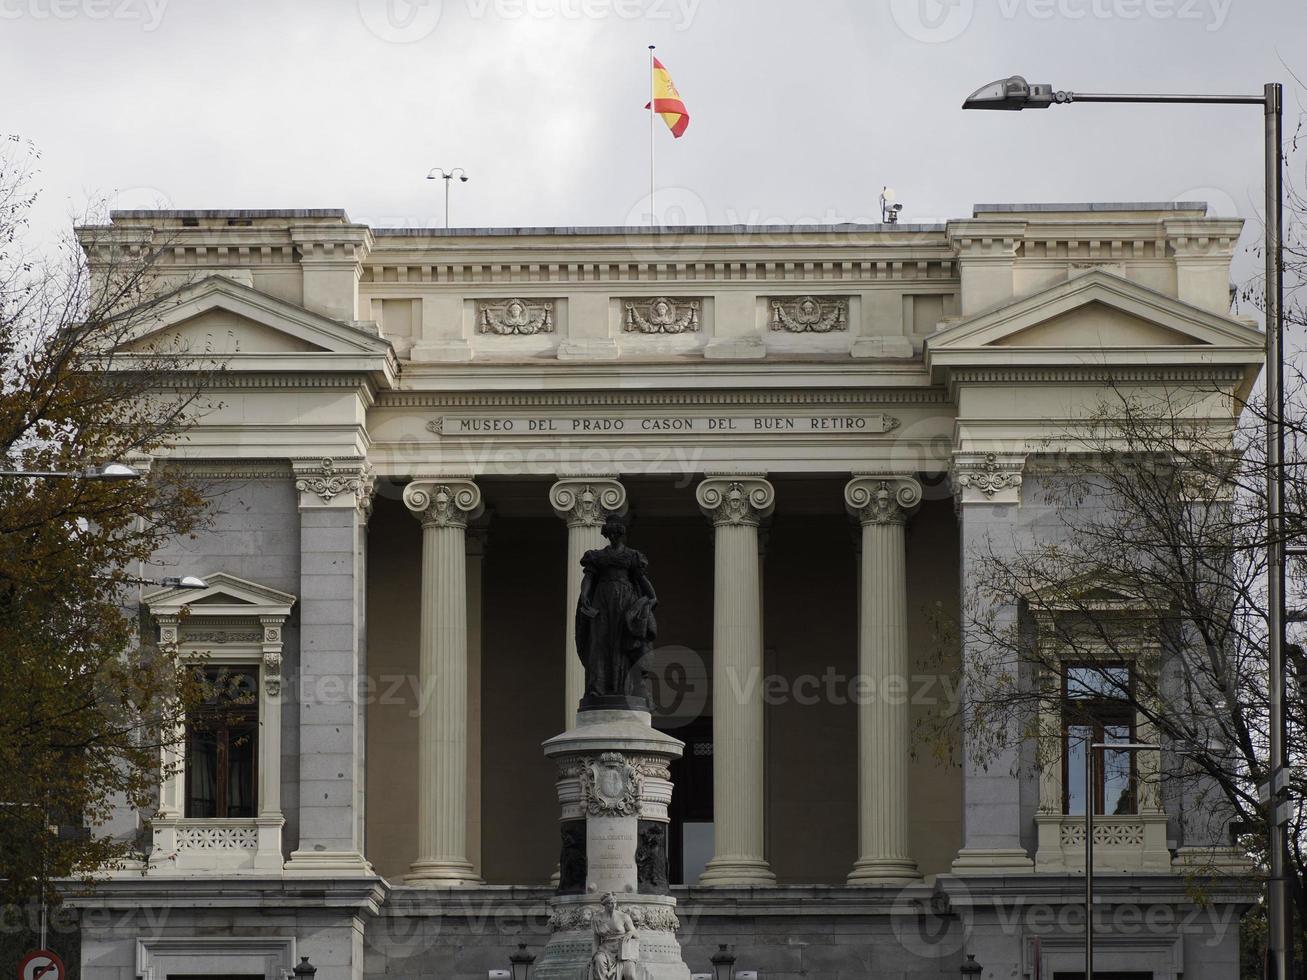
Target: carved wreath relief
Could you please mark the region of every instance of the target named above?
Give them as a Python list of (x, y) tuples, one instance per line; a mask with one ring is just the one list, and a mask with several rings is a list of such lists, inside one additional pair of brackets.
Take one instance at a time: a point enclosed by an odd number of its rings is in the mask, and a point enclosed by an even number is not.
[[(636, 928), (657, 931), (677, 932), (680, 928), (680, 921), (673, 909), (666, 906), (631, 905), (621, 907), (621, 911), (630, 916)], [(557, 908), (551, 913), (550, 923), (552, 931), (565, 931), (589, 929), (598, 906), (565, 906)]]
[(796, 300), (771, 300), (772, 313), (771, 330), (776, 331), (785, 331), (793, 333), (826, 333), (834, 331), (844, 331), (848, 329), (849, 300), (844, 297), (820, 299), (810, 295)]
[(679, 301), (664, 296), (648, 301), (634, 301), (626, 303), (626, 314), (625, 331), (647, 334), (679, 334), (700, 331), (700, 300)]
[(483, 334), (510, 335), (535, 335), (545, 333), (553, 333), (555, 329), (553, 302), (536, 302), (520, 299), (511, 299), (503, 302), (478, 302), (478, 331)]

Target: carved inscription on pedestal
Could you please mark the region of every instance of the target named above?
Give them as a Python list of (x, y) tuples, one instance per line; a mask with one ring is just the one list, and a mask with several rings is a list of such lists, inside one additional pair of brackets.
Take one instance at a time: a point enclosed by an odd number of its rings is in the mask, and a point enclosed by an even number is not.
[(587, 828), (587, 886), (590, 891), (599, 893), (614, 892), (618, 894), (628, 894), (637, 892), (636, 854), (638, 841), (637, 819), (633, 817), (611, 817), (589, 816)]

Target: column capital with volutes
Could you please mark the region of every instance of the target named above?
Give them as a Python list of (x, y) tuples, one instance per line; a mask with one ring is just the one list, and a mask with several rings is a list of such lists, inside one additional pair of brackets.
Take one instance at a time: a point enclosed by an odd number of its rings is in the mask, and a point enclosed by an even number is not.
[(469, 478), (426, 478), (414, 479), (404, 490), (403, 499), (410, 512), (426, 527), (466, 529), (469, 523), (481, 516), (484, 511), (481, 489)]
[(609, 514), (625, 514), (627, 507), (627, 495), (625, 487), (614, 476), (560, 476), (549, 492), (550, 504), (559, 518), (567, 522), (568, 527), (581, 527), (600, 528)]
[(911, 477), (895, 475), (858, 474), (845, 487), (845, 502), (848, 509), (863, 526), (906, 524), (913, 511), (919, 506), (923, 498), (923, 488), (919, 481)]
[(708, 474), (706, 479), (697, 487), (696, 497), (700, 510), (718, 526), (757, 526), (773, 512), (776, 497), (773, 485), (762, 474)]

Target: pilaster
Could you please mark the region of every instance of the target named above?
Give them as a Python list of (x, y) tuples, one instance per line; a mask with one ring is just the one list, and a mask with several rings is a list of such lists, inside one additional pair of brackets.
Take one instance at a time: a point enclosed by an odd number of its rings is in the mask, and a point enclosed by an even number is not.
[(363, 854), (366, 708), (359, 695), (366, 670), (365, 608), (366, 570), (366, 527), (375, 482), (365, 459), (292, 460), (299, 497), (300, 529), (300, 649), (299, 706), (301, 751), (299, 845), (286, 866), (287, 874), (372, 874), (372, 869)]
[[(1034, 863), (1022, 841), (1021, 781), (1018, 775), (1018, 749), (1011, 747), (981, 761), (972, 747), (969, 735), (964, 731), (962, 751), (963, 773), (963, 846), (953, 863), (953, 873), (996, 875), (1028, 873), (1034, 871)], [(959, 514), (961, 586), (964, 606), (974, 593), (972, 579), (978, 572), (978, 556), (994, 541), (1011, 542), (1016, 534), (1021, 492), (1024, 482), (1024, 455), (972, 452), (955, 454), (951, 475)], [(967, 703), (967, 678), (994, 665), (992, 649), (963, 631), (963, 704)], [(995, 612), (999, 619), (1017, 614), (1012, 608)], [(1017, 744), (1015, 734), (1006, 740), (1009, 747)]]
[(347, 323), (357, 320), (358, 298), (358, 284), (362, 275), (362, 266), (373, 245), (372, 231), (365, 225), (338, 225), (334, 226), (305, 225), (290, 227), (289, 234), (297, 249), (303, 277), (303, 307)]
[(965, 317), (1011, 300), (1015, 294), (1015, 276), (1017, 253), (1026, 235), (1027, 223), (1022, 221), (963, 220), (948, 223), (947, 234), (958, 256), (961, 304), (960, 314)]

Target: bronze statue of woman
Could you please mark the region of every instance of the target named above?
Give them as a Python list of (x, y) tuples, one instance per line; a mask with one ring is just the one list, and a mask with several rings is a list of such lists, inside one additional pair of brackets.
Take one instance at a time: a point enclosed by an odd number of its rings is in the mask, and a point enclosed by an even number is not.
[(609, 515), (601, 532), (610, 544), (604, 549), (587, 552), (582, 559), (583, 574), (576, 618), (577, 653), (585, 669), (585, 697), (581, 707), (621, 707), (649, 710), (648, 666), (656, 633), (655, 609), (658, 601), (648, 574), (648, 558), (625, 544), (626, 525), (620, 516)]

